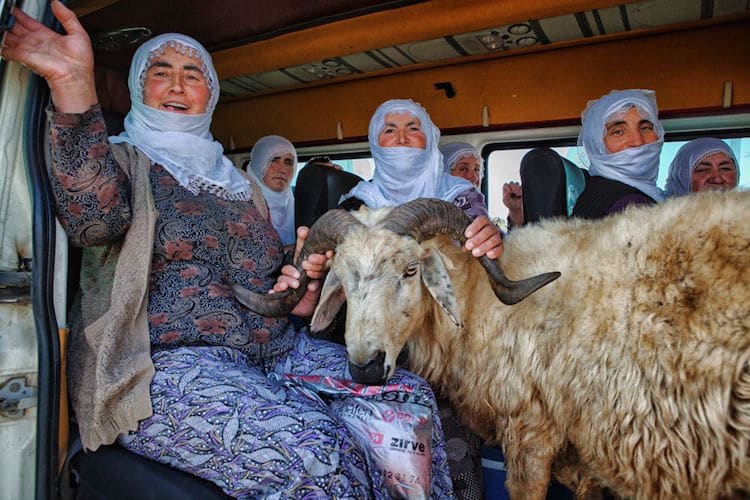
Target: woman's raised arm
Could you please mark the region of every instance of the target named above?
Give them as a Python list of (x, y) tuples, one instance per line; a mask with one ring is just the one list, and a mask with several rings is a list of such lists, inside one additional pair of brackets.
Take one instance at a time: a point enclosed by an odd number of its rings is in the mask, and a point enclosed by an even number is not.
[(50, 88), (52, 100), (57, 111), (69, 113), (82, 113), (98, 102), (94, 78), (94, 58), (90, 39), (74, 13), (59, 1), (55, 0), (51, 4), (53, 13), (66, 31), (65, 35), (58, 34), (37, 21), (18, 8), (14, 8), (13, 13), (16, 19), (15, 26), (6, 33), (1, 54), (4, 59), (21, 63), (46, 80)]

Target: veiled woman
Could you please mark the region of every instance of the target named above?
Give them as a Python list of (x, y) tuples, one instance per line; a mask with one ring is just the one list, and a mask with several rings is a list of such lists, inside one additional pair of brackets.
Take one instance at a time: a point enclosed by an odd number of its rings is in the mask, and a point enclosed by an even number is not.
[(371, 208), (398, 205), (419, 198), (437, 198), (452, 202), (466, 213), (473, 221), (467, 228), (465, 233), (467, 237), (465, 248), (478, 257), (486, 254), (491, 258), (497, 258), (502, 252), (502, 238), (497, 228), (489, 219), (483, 196), (469, 181), (444, 173), (443, 157), (439, 149), (440, 130), (435, 126), (426, 110), (420, 105), (409, 99), (393, 99), (380, 104), (369, 122), (368, 139), (375, 166), (372, 181), (360, 182), (343, 199), (341, 206), (352, 211), (363, 204)]
[(619, 211), (632, 204), (653, 204), (664, 200), (663, 192), (656, 186), (661, 151), (664, 141), (664, 130), (658, 118), (658, 110), (654, 91), (649, 90), (633, 89), (629, 90), (616, 90), (596, 100), (590, 102), (582, 114), (582, 128), (579, 135), (578, 142), (589, 162), (589, 177), (586, 187), (577, 200), (572, 215), (578, 217), (596, 219)]
[(272, 224), (279, 234), (283, 245), (293, 244), (296, 240), (294, 215), (295, 205), (294, 195), (291, 186), (291, 182), (297, 167), (297, 155), (294, 146), (286, 138), (276, 135), (268, 135), (258, 140), (252, 148), (248, 171), (254, 178), (259, 186), (269, 207)]
[(706, 190), (727, 190), (736, 188), (739, 182), (739, 166), (736, 156), (730, 147), (722, 140), (710, 137), (705, 137), (692, 140), (685, 144), (679, 149), (669, 167), (665, 190), (666, 196), (679, 196)]

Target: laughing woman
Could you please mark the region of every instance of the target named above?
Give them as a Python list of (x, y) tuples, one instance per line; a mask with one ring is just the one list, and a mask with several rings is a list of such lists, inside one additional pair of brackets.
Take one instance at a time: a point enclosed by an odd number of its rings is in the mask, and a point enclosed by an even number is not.
[[(177, 34), (160, 35), (140, 46), (133, 59), (128, 77), (132, 105), (122, 135), (108, 139), (94, 86), (93, 57), (90, 40), (73, 13), (56, 0), (51, 7), (68, 34), (59, 36), (16, 8), (17, 25), (6, 35), (4, 57), (22, 63), (45, 78), (51, 90), (52, 180), (59, 216), (72, 243), (83, 247), (80, 304), (69, 342), (68, 375), (71, 399), (84, 448), (92, 450), (116, 440), (133, 452), (212, 481), (233, 497), (388, 498), (384, 478), (371, 456), (324, 401), (306, 396), (277, 381), (276, 374), (302, 374), (349, 378), (344, 347), (309, 338), (287, 320), (258, 316), (239, 305), (226, 283), (229, 279), (261, 293), (272, 288), (282, 265), (282, 244), (267, 217), (266, 206), (256, 187), (235, 169), (208, 132), (220, 84), (208, 53), (196, 40)], [(452, 494), (439, 422), (432, 429), (432, 497), (439, 498)], [(430, 388), (416, 376), (400, 370), (396, 381), (413, 387), (437, 412)], [(312, 279), (320, 278), (327, 257), (315, 254), (303, 265)], [(309, 316), (318, 294), (313, 284), (293, 313)]]

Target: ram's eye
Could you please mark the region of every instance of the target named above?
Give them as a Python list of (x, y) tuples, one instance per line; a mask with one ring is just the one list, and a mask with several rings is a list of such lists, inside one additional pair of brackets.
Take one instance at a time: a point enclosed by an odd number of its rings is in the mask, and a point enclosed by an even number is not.
[(417, 273), (418, 269), (418, 265), (414, 265), (407, 267), (405, 271), (404, 272), (404, 277), (409, 277), (413, 276)]

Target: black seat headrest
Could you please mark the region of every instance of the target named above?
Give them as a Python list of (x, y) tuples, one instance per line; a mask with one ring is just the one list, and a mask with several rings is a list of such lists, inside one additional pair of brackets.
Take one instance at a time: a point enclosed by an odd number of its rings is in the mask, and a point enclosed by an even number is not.
[(578, 196), (585, 186), (587, 172), (549, 148), (535, 148), (525, 154), (521, 161), (520, 172), (523, 198), (524, 218), (526, 223), (539, 221), (539, 219), (560, 216), (569, 216)]
[(309, 227), (322, 215), (329, 210), (338, 207), (340, 197), (347, 193), (358, 183), (363, 180), (358, 175), (315, 162), (307, 164), (298, 174), (295, 190), (295, 223), (297, 227), (304, 225)]

